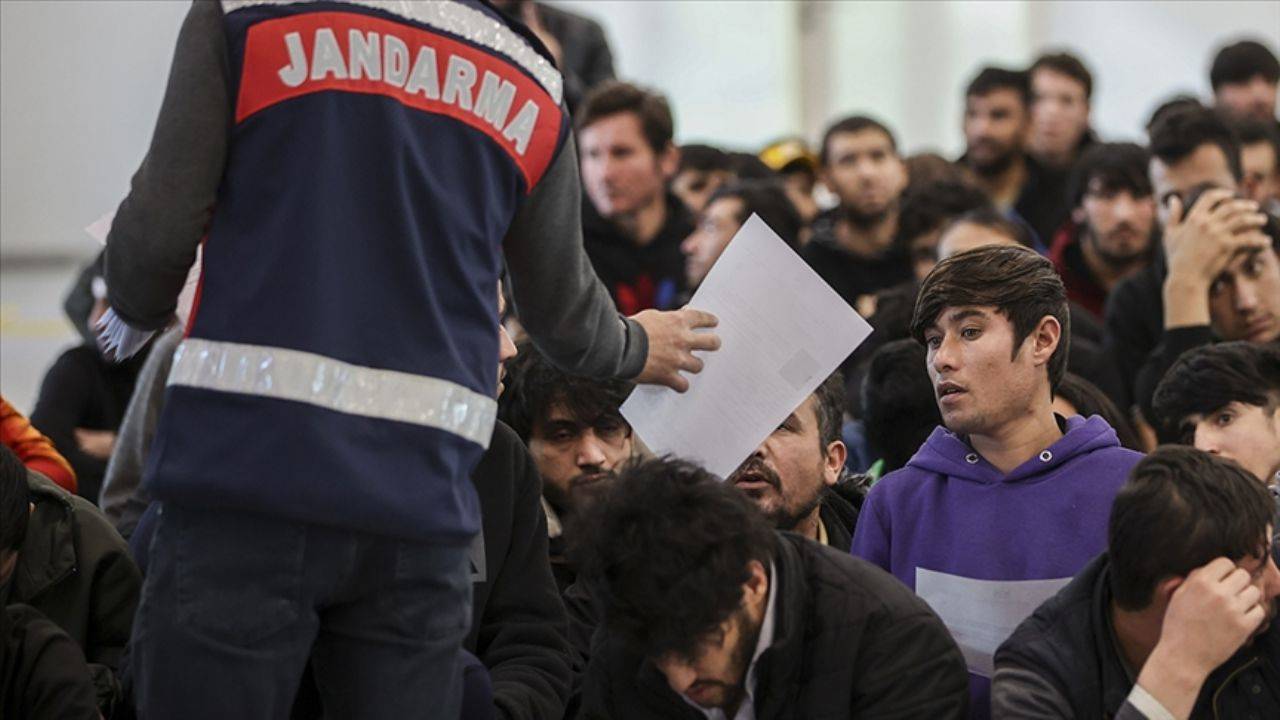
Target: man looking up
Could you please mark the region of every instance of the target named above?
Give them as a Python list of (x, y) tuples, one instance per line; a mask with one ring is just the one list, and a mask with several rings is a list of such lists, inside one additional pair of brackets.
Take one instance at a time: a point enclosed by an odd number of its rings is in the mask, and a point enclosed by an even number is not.
[(632, 467), (603, 496), (580, 544), (584, 581), (602, 604), (604, 621), (584, 678), (582, 717), (594, 720), (742, 718), (959, 718), (965, 705), (963, 661), (939, 619), (922, 601), (876, 567), (792, 534), (774, 532), (743, 494), (696, 466), (679, 460), (657, 459)]
[[(861, 511), (852, 546), (853, 553), (887, 569), (937, 608), (951, 607), (946, 598), (971, 593), (974, 580), (1002, 583), (1034, 606), (1063, 585), (1105, 546), (1106, 515), (1112, 499), (1139, 455), (1121, 447), (1114, 431), (1101, 417), (1063, 419), (1052, 411), (1053, 390), (1066, 371), (1069, 325), (1065, 289), (1049, 261), (1024, 247), (992, 246), (964, 252), (941, 261), (923, 283), (911, 326), (912, 336), (927, 347), (927, 363), (943, 423), (903, 468), (884, 477), (871, 489)], [(967, 650), (974, 717), (988, 715), (990, 663), (998, 642), (970, 641)], [(976, 621), (1009, 632), (1020, 619), (994, 614), (980, 618), (939, 612), (955, 633)], [(1026, 588), (1024, 580), (1057, 581)]]
[(1280, 478), (1280, 345), (1236, 342), (1205, 346), (1188, 351), (1171, 367), (1157, 389), (1154, 401), (1156, 416), (1170, 431), (1166, 433), (1198, 449), (1234, 460), (1265, 483), (1275, 484)]
[(632, 427), (620, 416), (619, 408), (634, 387), (630, 382), (616, 380), (596, 380), (567, 374), (556, 367), (531, 344), (524, 343), (508, 366), (505, 392), (500, 399), (499, 416), (526, 444), (542, 479), (543, 506), (547, 519), (552, 568), (561, 592), (574, 581), (575, 571), (566, 557), (566, 531), (584, 510), (593, 495), (616, 478), (616, 474), (633, 455)]
[(1039, 607), (997, 651), (992, 705), (996, 717), (1023, 720), (1111, 717), (1120, 720), (1168, 718), (1259, 718), (1280, 716), (1280, 626), (1273, 623), (1280, 584), (1274, 553), (1272, 502), (1265, 488), (1239, 466), (1190, 448), (1162, 447), (1137, 464), (1110, 511), (1107, 549), (1054, 597)]
[(818, 216), (813, 223), (812, 237), (800, 254), (824, 280), (852, 306), (857, 307), (860, 298), (910, 278), (910, 265), (893, 243), (897, 228), (900, 196), (906, 186), (907, 175), (892, 132), (882, 123), (863, 115), (840, 119), (825, 131), (820, 154), (821, 174), (824, 182), (839, 197), (839, 206)]
[(973, 170), (980, 185), (999, 211), (1015, 214), (1034, 230), (1040, 242), (1046, 242), (1066, 216), (1061, 186), (1056, 179), (1048, 177), (1043, 167), (1026, 152), (1027, 137), (1030, 131), (1030, 114), (1031, 92), (1027, 73), (995, 67), (987, 67), (982, 69), (966, 89), (963, 127), (967, 152), (957, 161)]
[(776, 529), (796, 533), (822, 544), (844, 550), (848, 548), (857, 517), (857, 509), (840, 491), (847, 451), (841, 437), (845, 388), (843, 379), (838, 372), (829, 377), (766, 438), (728, 480), (751, 499)]
[(1080, 59), (1067, 52), (1041, 55), (1029, 69), (1031, 92), (1031, 128), (1028, 144), (1028, 151), (1045, 167), (1067, 170), (1094, 139), (1090, 126), (1091, 99), (1093, 87), (1093, 76)]
[(1260, 42), (1249, 40), (1244, 40), (1222, 48), (1214, 58), (1210, 72), (1210, 81), (1213, 89), (1216, 106), (1231, 116), (1276, 124), (1277, 89), (1280, 82), (1280, 63), (1273, 52)]
[(662, 310), (674, 307), (684, 286), (683, 261), (680, 244), (694, 228), (690, 211), (666, 186), (678, 168), (679, 152), (673, 143), (674, 123), (667, 99), (656, 92), (619, 81), (607, 81), (588, 94), (577, 114), (577, 133), (581, 149), (581, 172), (586, 194), (582, 207), (584, 243), (592, 264), (622, 313), (629, 315), (651, 307)]
[(1156, 239), (1156, 206), (1147, 172), (1149, 154), (1140, 146), (1129, 143), (1096, 144), (1084, 152), (1074, 169), (1069, 187), (1072, 209), (1070, 220), (1058, 232), (1053, 241), (1049, 255), (1064, 282), (1069, 298), (1089, 310), (1099, 322), (1103, 319), (1106, 297), (1118, 283), (1149, 264), (1158, 246)]

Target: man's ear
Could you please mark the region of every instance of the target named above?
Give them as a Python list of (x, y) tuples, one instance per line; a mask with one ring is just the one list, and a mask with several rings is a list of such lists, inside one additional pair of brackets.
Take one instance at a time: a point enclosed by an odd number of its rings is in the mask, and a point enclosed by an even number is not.
[(1030, 335), (1032, 359), (1036, 365), (1047, 364), (1061, 342), (1063, 329), (1056, 317), (1047, 314), (1039, 322)]
[(1185, 577), (1170, 577), (1158, 582), (1152, 596), (1152, 606), (1167, 607), (1172, 595), (1185, 581)]
[(748, 566), (750, 574), (743, 586), (743, 604), (749, 607), (764, 601), (768, 595), (770, 581), (767, 570), (760, 561), (754, 559), (749, 561)]
[(658, 154), (658, 158), (659, 169), (664, 179), (668, 181), (672, 180), (675, 176), (679, 168), (680, 156), (680, 149), (673, 143), (668, 143), (661, 153)]
[(827, 447), (824, 463), (824, 485), (833, 486), (837, 484), (846, 461), (848, 453), (847, 447), (841, 440), (832, 441)]

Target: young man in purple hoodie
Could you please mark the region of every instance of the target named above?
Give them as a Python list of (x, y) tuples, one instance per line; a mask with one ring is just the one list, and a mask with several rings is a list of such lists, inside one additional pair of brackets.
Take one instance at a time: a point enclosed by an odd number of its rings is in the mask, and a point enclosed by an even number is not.
[(887, 569), (923, 597), (943, 619), (963, 651), (970, 670), (971, 716), (982, 718), (990, 715), (990, 680), (993, 652), (1020, 622), (1105, 548), (1111, 501), (1140, 455), (1122, 448), (1113, 429), (1100, 416), (1063, 418), (1052, 411), (1053, 390), (1064, 375), (1068, 351), (1069, 319), (1064, 285), (1048, 260), (1023, 247), (993, 246), (960, 253), (940, 263), (923, 282), (911, 326), (912, 335), (927, 348), (927, 365), (943, 422), (904, 468), (886, 476), (868, 493), (852, 543), (852, 553)]

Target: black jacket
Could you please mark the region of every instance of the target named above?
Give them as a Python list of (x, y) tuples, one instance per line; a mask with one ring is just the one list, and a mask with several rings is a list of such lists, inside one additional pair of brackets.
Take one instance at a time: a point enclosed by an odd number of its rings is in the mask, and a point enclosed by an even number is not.
[(863, 491), (854, 483), (846, 481), (825, 489), (819, 511), (819, 516), (827, 534), (826, 545), (842, 552), (847, 552), (851, 546), (852, 537), (857, 521), (859, 509), (864, 498)]
[[(763, 719), (832, 720), (836, 718), (875, 718), (879, 720), (963, 718), (967, 703), (967, 676), (963, 658), (943, 624), (924, 602), (890, 575), (864, 561), (791, 534), (780, 534), (774, 559), (776, 591), (775, 639), (757, 663), (756, 718)], [(703, 715), (677, 695), (654, 665), (615, 638), (598, 634), (584, 684), (581, 718), (622, 720), (660, 718), (702, 719)]]
[[(1157, 253), (1149, 265), (1117, 285), (1108, 296), (1104, 315), (1105, 349), (1115, 364), (1126, 394), (1122, 408), (1139, 401), (1136, 388), (1138, 377), (1164, 334), (1163, 305), (1163, 285), (1166, 273), (1165, 260), (1162, 253)], [(1153, 371), (1149, 369), (1143, 375), (1150, 376)], [(1144, 379), (1144, 386), (1151, 382)]]
[(615, 78), (612, 54), (603, 29), (599, 23), (587, 17), (559, 8), (542, 3), (537, 3), (537, 11), (543, 24), (561, 45), (561, 71), (564, 78), (566, 103), (572, 111), (580, 106), (582, 100), (591, 89), (604, 81)]
[(679, 246), (694, 230), (692, 216), (680, 200), (668, 192), (666, 196), (666, 220), (655, 237), (646, 245), (640, 246), (613, 223), (599, 214), (589, 197), (583, 196), (583, 233), (585, 250), (598, 276), (610, 293), (620, 312), (628, 316), (649, 308), (664, 310), (675, 308), (686, 290), (685, 273), (685, 257)]
[(489, 447), (471, 476), (481, 504), (482, 531), (473, 545), (472, 560), (473, 596), (473, 625), (464, 645), (489, 669), (499, 714), (501, 718), (559, 720), (564, 714), (571, 676), (566, 613), (550, 571), (546, 522), (541, 505), (541, 481), (524, 445), (510, 427), (498, 422)]
[(812, 238), (800, 251), (801, 258), (834, 290), (851, 306), (855, 306), (858, 297), (887, 289), (912, 279), (911, 264), (903, 251), (894, 245), (877, 257), (864, 257), (855, 255), (840, 247), (836, 238), (836, 227), (844, 211), (837, 207), (819, 215), (812, 224)]
[(99, 712), (94, 687), (81, 650), (60, 628), (33, 608), (19, 603), (0, 609), (0, 718), (31, 720), (98, 720)]
[[(1082, 570), (1066, 587), (1039, 607), (997, 650), (992, 691), (993, 718), (1028, 720), (1056, 718), (1117, 718), (1140, 717), (1125, 701), (1136, 680), (1120, 661), (1110, 617), (1109, 559), (1105, 552)], [(1212, 673), (1202, 688), (1191, 718), (1280, 718), (1280, 624), (1273, 622), (1270, 628)]]

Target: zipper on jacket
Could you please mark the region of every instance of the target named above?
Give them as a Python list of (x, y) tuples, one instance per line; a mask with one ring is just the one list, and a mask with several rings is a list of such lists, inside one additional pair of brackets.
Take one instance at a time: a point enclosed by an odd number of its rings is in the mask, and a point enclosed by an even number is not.
[(1218, 703), (1220, 695), (1223, 691), (1236, 676), (1253, 665), (1258, 661), (1258, 657), (1255, 656), (1227, 676), (1214, 693), (1211, 704), (1213, 708), (1214, 716), (1215, 720), (1220, 720), (1221, 717), (1219, 713)]

